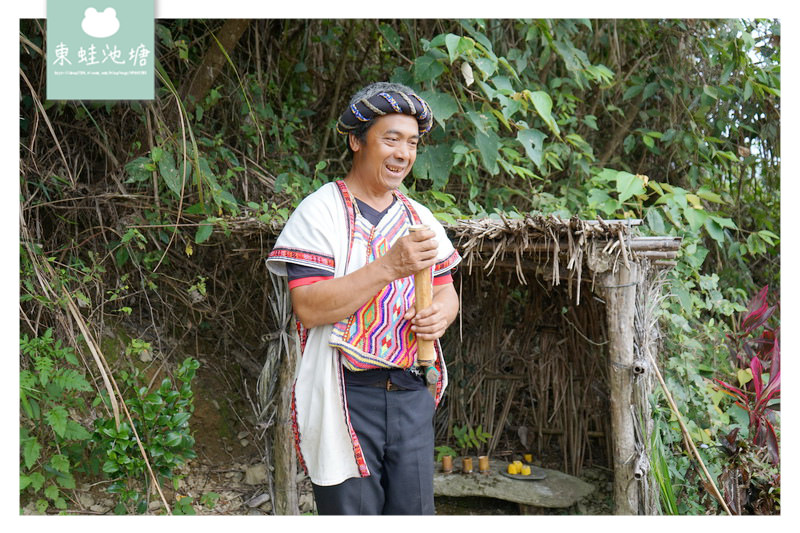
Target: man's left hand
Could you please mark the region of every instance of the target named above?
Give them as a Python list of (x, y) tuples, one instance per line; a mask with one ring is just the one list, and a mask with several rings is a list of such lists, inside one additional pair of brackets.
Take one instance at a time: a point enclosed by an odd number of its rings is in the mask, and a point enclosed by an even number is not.
[(409, 307), (403, 318), (412, 321), (412, 330), (421, 340), (435, 340), (441, 338), (458, 313), (458, 297), (452, 284), (447, 284), (434, 287), (433, 301), (431, 305), (417, 313), (414, 306)]

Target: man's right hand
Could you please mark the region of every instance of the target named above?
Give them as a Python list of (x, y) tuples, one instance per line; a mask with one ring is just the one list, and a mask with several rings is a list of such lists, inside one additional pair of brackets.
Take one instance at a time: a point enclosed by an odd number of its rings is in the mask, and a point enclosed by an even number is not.
[(438, 243), (435, 238), (435, 233), (429, 229), (412, 233), (398, 239), (385, 255), (378, 259), (390, 272), (393, 279), (401, 279), (412, 275), (435, 264), (438, 251)]

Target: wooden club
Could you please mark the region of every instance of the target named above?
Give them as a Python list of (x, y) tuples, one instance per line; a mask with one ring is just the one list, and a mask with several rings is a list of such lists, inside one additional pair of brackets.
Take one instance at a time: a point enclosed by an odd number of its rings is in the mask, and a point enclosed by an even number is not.
[[(435, 366), (436, 355), (433, 341), (429, 340), (424, 340), (417, 337), (418, 352), (417, 353), (417, 365), (423, 368), (425, 373), (426, 379), (429, 385), (435, 384), (438, 380), (439, 374)], [(418, 313), (432, 304), (432, 289), (431, 268), (426, 268), (414, 274), (415, 296), (415, 308)], [(418, 224), (410, 227), (409, 230), (412, 233), (429, 229), (428, 225)]]

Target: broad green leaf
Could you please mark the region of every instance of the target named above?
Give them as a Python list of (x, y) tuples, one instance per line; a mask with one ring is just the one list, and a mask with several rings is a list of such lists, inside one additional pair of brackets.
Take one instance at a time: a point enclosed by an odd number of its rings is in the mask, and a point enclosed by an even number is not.
[(751, 83), (749, 79), (745, 82), (745, 84), (743, 94), (743, 100), (745, 101), (749, 100), (752, 95), (753, 91), (752, 83)]
[(146, 181), (151, 179), (152, 167), (150, 158), (144, 157), (138, 157), (124, 166), (129, 178), (124, 182), (129, 183)]
[(452, 225), (456, 225), (457, 221), (450, 213), (444, 212), (434, 212), (434, 217), (441, 222)]
[(397, 32), (389, 24), (381, 23), (379, 28), (383, 36), (393, 47), (398, 48), (401, 46), (401, 39)]
[(443, 189), (449, 180), (449, 176), (453, 163), (453, 154), (449, 145), (445, 144), (438, 144), (440, 145), (428, 146), (419, 152), (415, 163), (413, 167), (414, 176), (418, 179), (430, 179), (433, 183), (433, 188), (438, 190)]
[[(203, 204), (198, 202), (198, 203), (192, 205), (185, 209), (185, 212), (188, 214), (200, 215), (205, 213), (205, 208)], [(277, 186), (277, 180), (276, 182), (276, 188)], [(280, 179), (280, 176), (277, 177)]]
[(607, 215), (611, 215), (621, 207), (619, 201), (611, 197), (606, 191), (599, 189), (592, 189), (589, 193), (587, 200), (590, 208), (598, 209)]
[(607, 184), (616, 181), (618, 173), (619, 172), (613, 169), (604, 168), (594, 177), (592, 181), (599, 183), (605, 183)]
[(452, 34), (448, 34), (445, 38), (445, 43), (451, 64), (460, 57), (464, 56), (468, 56), (471, 51), (475, 49), (475, 41), (468, 37), (463, 37)]
[(713, 217), (707, 217), (704, 222), (705, 227), (711, 237), (721, 244), (724, 242), (724, 233), (723, 229), (717, 221), (715, 221)]
[(50, 460), (50, 464), (56, 471), (64, 473), (69, 472), (70, 462), (68, 458), (65, 455), (57, 454), (52, 456)]
[(702, 199), (716, 203), (724, 203), (721, 197), (717, 194), (705, 188), (702, 187), (696, 191), (696, 195)]
[(459, 36), (451, 33), (445, 36), (445, 44), (448, 51), (449, 57), (451, 64), (458, 58), (459, 53), (458, 48), (459, 48), (459, 44), (462, 38)]
[(414, 63), (414, 69), (415, 79), (420, 82), (424, 82), (433, 81), (441, 75), (444, 71), (443, 65), (428, 53), (416, 59)]
[(695, 268), (699, 268), (703, 263), (705, 259), (709, 252), (709, 250), (704, 247), (698, 246), (694, 246), (691, 252), (687, 250), (686, 257), (689, 264)]
[(476, 80), (476, 83), (490, 101), (495, 99), (497, 96), (497, 91), (492, 87), (488, 84), (480, 80)]
[(198, 244), (205, 242), (210, 237), (213, 232), (213, 225), (206, 220), (198, 227), (195, 237), (195, 243)]
[(483, 80), (485, 80), (495, 73), (497, 70), (497, 63), (487, 58), (480, 57), (482, 58), (477, 58), (474, 62), (483, 75)]
[(490, 120), (491, 115), (473, 111), (467, 111), (466, 114), (467, 118), (471, 121), (478, 131), (482, 133), (490, 133), (492, 130), (491, 123), (494, 119)]
[(475, 30), (473, 26), (466, 20), (460, 21), (461, 26), (465, 29), (476, 42), (475, 46), (490, 58), (496, 61), (496, 57), (492, 50), (492, 43), (483, 32)]
[(174, 414), (171, 419), (171, 423), (173, 427), (179, 427), (185, 424), (190, 418), (192, 414), (185, 412), (180, 412)]
[(43, 474), (39, 472), (34, 472), (28, 476), (30, 480), (30, 485), (32, 489), (36, 492), (38, 492), (44, 484), (45, 478)]
[(23, 458), (26, 468), (30, 469), (40, 457), (41, 446), (38, 442), (35, 437), (31, 437), (22, 443), (23, 453)]
[(622, 100), (625, 101), (636, 96), (637, 95), (642, 92), (644, 86), (640, 85), (635, 85), (628, 88), (623, 95)]
[(759, 230), (758, 235), (770, 245), (774, 245), (774, 241), (780, 239), (780, 237), (774, 233), (768, 230)]
[(674, 284), (672, 288), (672, 293), (677, 297), (679, 301), (681, 306), (685, 309), (691, 309), (692, 305), (692, 301), (691, 296), (686, 288), (681, 284)]
[(56, 478), (56, 482), (61, 488), (68, 489), (75, 489), (75, 477), (69, 471), (63, 474), (59, 474)]
[(560, 131), (558, 126), (553, 118), (551, 114), (552, 108), (552, 99), (545, 91), (536, 91), (534, 92), (526, 91), (536, 111), (545, 122), (550, 129), (557, 135), (559, 135)]
[(619, 195), (619, 202), (624, 202), (632, 196), (643, 194), (645, 190), (644, 184), (642, 179), (634, 175), (627, 172), (621, 171), (616, 175), (616, 190)]
[(528, 157), (533, 161), (540, 170), (543, 162), (543, 142), (546, 137), (544, 133), (534, 128), (525, 129), (519, 130), (517, 134), (517, 140), (524, 148)]
[(752, 380), (753, 378), (752, 372), (750, 368), (745, 369), (739, 369), (737, 372), (737, 378), (740, 386), (742, 387)]
[(443, 91), (421, 91), (419, 94), (429, 105), (433, 113), (434, 118), (441, 127), (445, 128), (445, 121), (459, 110), (457, 102), (451, 95)]
[(511, 84), (511, 82), (507, 76), (496, 76), (490, 80), (499, 92), (507, 96), (515, 93), (515, 92)]
[(703, 88), (703, 92), (707, 95), (716, 100), (718, 100), (718, 93), (717, 89), (708, 85), (704, 85)]
[(491, 175), (495, 175), (499, 170), (497, 162), (499, 147), (499, 140), (495, 132), (490, 130), (486, 133), (476, 132), (475, 144), (478, 148), (482, 158), (484, 167)]
[(684, 209), (684, 215), (692, 230), (697, 231), (708, 219), (708, 213), (702, 210), (696, 209), (692, 207), (688, 207)]
[(502, 115), (506, 120), (510, 120), (512, 117), (514, 115), (523, 109), (523, 105), (517, 99), (500, 95), (498, 98), (501, 103), (502, 107)]
[(56, 485), (49, 485), (45, 488), (44, 493), (45, 497), (51, 500), (55, 500), (59, 496), (60, 492)]
[(102, 471), (109, 474), (113, 474), (119, 471), (119, 465), (115, 462), (111, 460), (108, 460), (103, 464)]
[(698, 196), (694, 194), (690, 193), (685, 196), (690, 204), (697, 209), (702, 209), (703, 207)]
[(643, 91), (642, 98), (644, 101), (654, 94), (658, 90), (659, 86), (659, 82), (651, 82), (645, 86)]
[(61, 405), (57, 405), (47, 412), (45, 414), (45, 418), (48, 423), (53, 429), (58, 436), (63, 437), (66, 430), (66, 427), (68, 414), (65, 408)]
[(646, 217), (645, 215), (645, 220), (652, 231), (658, 235), (662, 235), (666, 233), (666, 227), (663, 218), (659, 212), (659, 208), (655, 207), (651, 207), (648, 211)]
[(710, 217), (720, 226), (724, 228), (734, 229), (738, 229), (736, 225), (732, 219), (716, 216)]
[(72, 420), (68, 420), (67, 423), (64, 438), (70, 440), (77, 440), (86, 441), (91, 439), (91, 434), (80, 424)]
[(498, 63), (506, 69), (516, 80), (520, 80), (518, 75), (516, 71), (513, 67), (507, 60), (506, 58), (502, 57), (498, 57)]
[(165, 437), (164, 444), (170, 447), (174, 447), (179, 445), (182, 439), (181, 433), (172, 431), (167, 433)]

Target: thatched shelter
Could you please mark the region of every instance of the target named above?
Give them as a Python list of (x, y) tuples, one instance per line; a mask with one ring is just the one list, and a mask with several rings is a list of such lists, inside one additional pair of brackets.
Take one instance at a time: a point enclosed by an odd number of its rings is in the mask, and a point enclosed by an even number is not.
[[(499, 455), (529, 451), (539, 455), (549, 450), (561, 456), (563, 471), (577, 476), (588, 461), (613, 468), (615, 512), (619, 514), (654, 514), (656, 493), (651, 488), (647, 453), (650, 433), (648, 396), (651, 390), (659, 335), (654, 313), (662, 287), (660, 272), (673, 265), (681, 241), (677, 238), (637, 236), (638, 220), (563, 220), (554, 216), (527, 216), (511, 219), (502, 217), (460, 221), (446, 228), (464, 259), (455, 283), (462, 305), (460, 316), (442, 340), (448, 363), (451, 384), (435, 419), (437, 443), (451, 443), (453, 425), (481, 426), (491, 436), (483, 453)], [(277, 322), (285, 326), (282, 335), (274, 337), (275, 356), (264, 367), (261, 391), (265, 406), (277, 404), (277, 421), (288, 419), (287, 389), (291, 384), (294, 356), (287, 290), (273, 277), (270, 295)], [(284, 485), (287, 509), (291, 507), (295, 468), (291, 434), (279, 423), (273, 444), (276, 489)], [(250, 218), (227, 223), (232, 232), (258, 233), (262, 248), (281, 228), (265, 225)]]
[(615, 509), (620, 514), (653, 514), (656, 495), (649, 484), (647, 451), (650, 431), (647, 398), (653, 385), (652, 369), (659, 336), (654, 313), (662, 286), (660, 272), (673, 264), (680, 242), (678, 238), (637, 236), (638, 220), (563, 220), (557, 217), (530, 216), (520, 219), (465, 221), (449, 228), (464, 256), (460, 292), (463, 303), (459, 335), (451, 335), (445, 352), (455, 359), (451, 364), (456, 382), (446, 416), (452, 421), (466, 420), (472, 425), (480, 424), (493, 435), (487, 452), (496, 453), (502, 438), (520, 440), (514, 444), (541, 454), (548, 445), (557, 447), (564, 471), (577, 476), (588, 459), (613, 468)]

